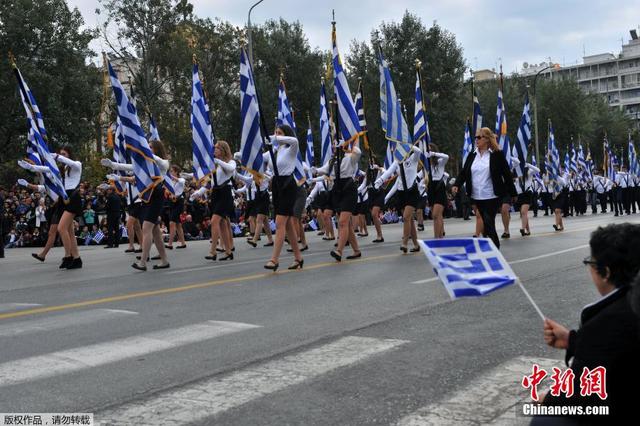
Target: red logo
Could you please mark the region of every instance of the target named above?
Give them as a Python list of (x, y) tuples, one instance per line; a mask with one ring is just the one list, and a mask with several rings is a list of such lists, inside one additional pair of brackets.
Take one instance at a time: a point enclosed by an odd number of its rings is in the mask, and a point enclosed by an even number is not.
[(522, 386), (526, 389), (531, 388), (531, 397), (533, 401), (538, 401), (538, 396), (537, 387), (547, 375), (547, 373), (544, 369), (540, 369), (539, 365), (535, 364), (533, 366), (533, 372), (531, 376), (525, 376), (522, 381)]
[[(601, 400), (605, 400), (608, 395), (606, 389), (606, 368), (600, 366), (590, 370), (585, 366), (580, 377), (580, 395), (583, 396), (597, 395)], [(574, 387), (575, 373), (570, 369), (562, 370), (553, 366), (553, 373), (551, 376), (552, 383), (550, 389), (550, 394), (557, 397), (563, 394), (569, 399), (574, 393)], [(531, 399), (537, 402), (539, 401), (538, 387), (547, 375), (547, 371), (543, 369), (537, 364), (533, 364), (532, 374), (523, 377), (521, 385), (526, 389), (530, 389)]]

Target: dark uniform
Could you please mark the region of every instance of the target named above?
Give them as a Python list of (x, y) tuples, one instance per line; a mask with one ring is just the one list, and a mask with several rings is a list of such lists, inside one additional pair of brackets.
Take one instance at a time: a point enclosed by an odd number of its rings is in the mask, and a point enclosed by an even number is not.
[(121, 197), (112, 190), (109, 190), (106, 200), (107, 223), (108, 231), (108, 247), (118, 247), (120, 239), (120, 227), (121, 205)]

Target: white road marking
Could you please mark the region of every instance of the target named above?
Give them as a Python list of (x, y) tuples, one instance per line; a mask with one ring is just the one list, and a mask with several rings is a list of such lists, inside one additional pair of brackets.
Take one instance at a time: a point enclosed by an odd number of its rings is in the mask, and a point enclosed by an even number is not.
[[(549, 372), (553, 366), (564, 368), (562, 361), (548, 358), (539, 358), (517, 357), (506, 362), (489, 371), (439, 402), (427, 405), (400, 419), (397, 426), (425, 426), (436, 425), (441, 426), (467, 424), (488, 424), (494, 422), (498, 425), (510, 419), (515, 419), (515, 405), (526, 400), (529, 396), (528, 391), (521, 386), (522, 377), (531, 373), (534, 362)], [(539, 388), (540, 392), (545, 388)], [(526, 424), (531, 420), (527, 419)]]
[(31, 381), (73, 372), (173, 348), (228, 334), (256, 328), (261, 326), (242, 323), (219, 321), (207, 321), (187, 326), (152, 332), (126, 338), (40, 355), (0, 364), (0, 386), (4, 386)]
[(349, 336), (319, 347), (254, 366), (243, 369), (220, 378), (215, 378), (173, 391), (165, 392), (146, 400), (130, 403), (96, 415), (96, 420), (103, 425), (158, 424), (158, 422), (169, 424), (184, 424), (192, 422), (202, 422), (207, 418), (244, 404), (256, 399), (291, 386), (296, 385), (336, 369), (354, 364), (370, 357), (395, 348), (408, 342), (402, 340), (380, 339), (365, 337)]
[(42, 306), (41, 304), (33, 303), (1, 303), (0, 306), (0, 313), (3, 312), (10, 312), (15, 310), (24, 309), (37, 306)]
[(76, 325), (85, 325), (91, 323), (128, 316), (137, 315), (138, 313), (133, 311), (110, 309), (95, 309), (93, 310), (82, 311), (58, 315), (51, 316), (44, 318), (37, 318), (24, 321), (7, 323), (0, 325), (0, 337), (17, 336), (17, 335), (62, 329)]
[[(526, 258), (507, 262), (511, 265), (533, 261), (545, 258), (552, 257), (565, 253), (584, 249), (590, 246), (586, 244), (554, 252), (547, 253), (542, 255)], [(411, 282), (411, 284), (421, 284), (433, 281), (437, 281), (439, 277), (434, 277), (426, 279)]]

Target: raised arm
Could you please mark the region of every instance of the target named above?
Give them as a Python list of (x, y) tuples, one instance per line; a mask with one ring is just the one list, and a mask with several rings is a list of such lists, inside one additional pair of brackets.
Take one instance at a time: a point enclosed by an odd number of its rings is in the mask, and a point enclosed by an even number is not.
[(398, 162), (394, 161), (390, 167), (379, 177), (376, 180), (374, 186), (377, 188), (381, 186), (384, 181), (388, 179), (395, 173), (398, 168)]
[(233, 160), (228, 161), (230, 162), (225, 162), (222, 160), (216, 157), (215, 161), (216, 165), (220, 166), (226, 173), (232, 173), (235, 171), (236, 167), (236, 162)]
[(61, 163), (77, 171), (82, 169), (82, 164), (81, 162), (72, 160), (66, 157), (61, 155), (55, 154), (54, 158), (56, 161)]

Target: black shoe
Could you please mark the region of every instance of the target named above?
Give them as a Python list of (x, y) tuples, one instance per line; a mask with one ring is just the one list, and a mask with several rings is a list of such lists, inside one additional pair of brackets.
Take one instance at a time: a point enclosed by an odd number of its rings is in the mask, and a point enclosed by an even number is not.
[[(136, 256), (137, 261), (138, 260), (141, 260), (141, 256)], [(149, 256), (148, 258), (147, 256), (147, 262), (151, 261), (150, 260)]]
[(505, 239), (509, 239), (510, 238), (510, 234), (505, 232), (505, 233), (502, 234), (501, 238)]
[(82, 268), (83, 264), (81, 258), (79, 257), (77, 258), (73, 258), (70, 263), (67, 267), (66, 269), (78, 269)]
[(418, 231), (424, 231), (424, 225), (418, 225), (417, 228)]
[(136, 250), (132, 248), (129, 248), (124, 251), (126, 253), (132, 253), (136, 252)]
[(151, 257), (151, 260), (160, 260), (161, 258), (161, 256), (160, 255), (156, 255), (156, 256)]
[(336, 261), (341, 262), (342, 258), (342, 256), (337, 252), (332, 250), (330, 253), (330, 254)]
[(173, 246), (171, 245), (166, 245), (165, 243), (165, 248), (171, 250), (173, 250)]
[(303, 251), (307, 251), (309, 249), (308, 245), (305, 245), (304, 247), (300, 249), (301, 253)]
[(304, 261), (302, 258), (300, 261), (296, 260), (287, 268), (290, 270), (302, 269), (303, 267)]
[(204, 257), (206, 258), (204, 259), (209, 260), (216, 261), (217, 259), (217, 255), (209, 255)]
[(268, 263), (264, 265), (264, 268), (267, 269), (274, 271), (274, 272), (277, 271), (278, 267), (279, 267), (279, 263), (274, 263), (276, 262), (269, 261)]
[(103, 248), (105, 249), (110, 249), (115, 247), (112, 245), (108, 245)]
[(61, 265), (60, 264), (59, 269), (66, 269), (70, 265), (73, 260), (73, 257), (71, 256), (67, 257), (63, 257)]
[(420, 251), (420, 247), (415, 247), (409, 250), (411, 253), (415, 253)]
[(133, 251), (136, 253), (142, 253), (142, 249), (137, 249)]
[(402, 252), (406, 254), (408, 251), (407, 247), (401, 246), (400, 249)]
[(168, 263), (167, 263), (163, 265), (154, 265), (153, 268), (155, 270), (162, 269), (166, 269), (170, 268), (170, 264)]
[(526, 234), (524, 229), (521, 229), (519, 230), (522, 236), (525, 236)]
[(142, 266), (140, 265), (136, 262), (131, 265), (133, 268), (142, 271), (147, 271), (147, 267), (146, 266)]
[(319, 236), (320, 236), (324, 235), (324, 231), (321, 231), (316, 234)]
[(257, 243), (251, 240), (247, 240), (247, 243), (253, 247), (255, 247), (253, 248), (257, 247)]
[(44, 262), (45, 260), (45, 258), (41, 257), (36, 253), (32, 253), (32, 257), (40, 261), (40, 262)]
[(216, 248), (216, 251), (220, 253), (224, 253), (225, 251), (224, 249), (220, 248)]
[(184, 249), (188, 246), (186, 244), (184, 245), (179, 245), (175, 248), (178, 249)]
[(264, 247), (270, 247), (274, 245), (274, 242), (269, 242), (271, 243), (267, 243), (262, 246)]
[(378, 238), (374, 240), (373, 239), (372, 243), (382, 243), (384, 242), (384, 238)]
[(224, 257), (221, 257), (219, 260), (221, 261), (232, 260), (234, 259), (234, 255), (232, 251), (231, 253), (230, 253)]
[(362, 257), (362, 253), (360, 252), (359, 251), (356, 255), (355, 253), (351, 255), (346, 257), (346, 259), (352, 260), (353, 259), (357, 259)]

